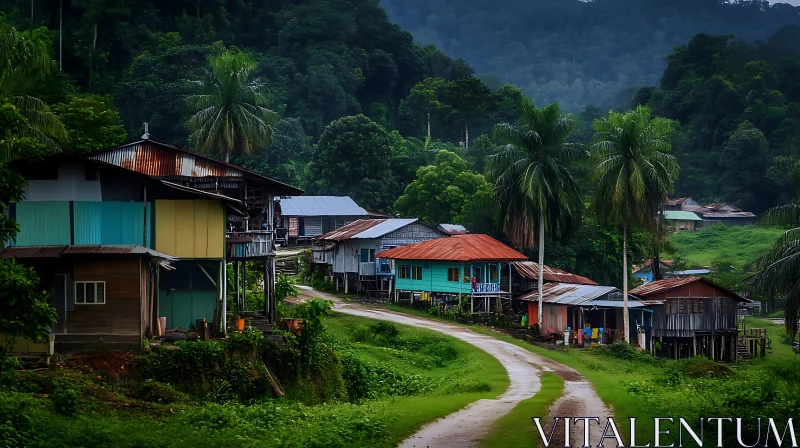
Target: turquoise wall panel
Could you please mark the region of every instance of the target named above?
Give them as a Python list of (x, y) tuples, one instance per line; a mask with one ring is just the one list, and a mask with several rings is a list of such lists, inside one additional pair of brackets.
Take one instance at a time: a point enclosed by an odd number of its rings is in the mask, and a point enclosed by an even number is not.
[(199, 291), (185, 290), (169, 291), (161, 290), (159, 293), (159, 308), (158, 315), (161, 317), (166, 317), (166, 322), (167, 329), (182, 328), (186, 328), (187, 325), (194, 326), (197, 319), (205, 318), (209, 322), (213, 322), (217, 300), (217, 295), (215, 291), (203, 290)]
[[(488, 267), (491, 263), (481, 263), (465, 264), (442, 262), (412, 261), (403, 260), (396, 260), (396, 273), (399, 273), (401, 266), (418, 266), (422, 267), (422, 280), (404, 279), (397, 277), (396, 284), (397, 289), (406, 290), (448, 293), (469, 294), (472, 292), (471, 285), (471, 280), (468, 284), (463, 282), (463, 277), (467, 276), (471, 279), (471, 268), (481, 268), (482, 278), (478, 279), (478, 283), (489, 283)], [(448, 268), (459, 268), (459, 282), (454, 282), (448, 281)], [(493, 264), (499, 268), (501, 267), (496, 263)], [(499, 283), (498, 280), (492, 283)]]
[(103, 244), (102, 239), (102, 234), (103, 202), (86, 202), (82, 201), (73, 203), (74, 215), (74, 243), (77, 245), (96, 245)]
[(74, 202), (75, 217), (75, 244), (95, 244), (116, 245), (126, 244), (145, 245), (151, 248), (152, 230), (148, 232), (146, 245), (143, 232), (145, 228), (150, 229), (150, 224), (153, 220), (151, 204), (147, 203), (147, 217), (148, 225), (145, 227), (145, 214), (143, 202), (122, 202), (106, 201), (104, 202)]
[(37, 201), (29, 202), (25, 201), (16, 204), (16, 219), (21, 230), (17, 235), (16, 246), (57, 245), (69, 245), (71, 241), (70, 228), (70, 214), (68, 201)]

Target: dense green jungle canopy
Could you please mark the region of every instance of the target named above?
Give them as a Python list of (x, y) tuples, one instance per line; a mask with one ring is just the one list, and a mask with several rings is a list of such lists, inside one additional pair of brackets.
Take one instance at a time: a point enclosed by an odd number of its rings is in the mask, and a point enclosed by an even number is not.
[[(36, 30), (49, 41), (55, 74), (16, 87), (44, 101), (63, 123), (68, 141), (62, 149), (80, 153), (139, 139), (148, 121), (151, 139), (193, 148), (186, 122), (191, 115), (184, 101), (208, 66), (208, 57), (235, 46), (251, 55), (257, 64), (256, 74), (269, 88), (269, 107), (280, 114), (270, 147), (254, 155), (233, 155), (231, 162), (304, 188), (310, 194), (349, 195), (369, 209), (467, 225), (471, 230), (503, 237), (491, 185), (484, 176), (488, 157), (499, 149), (490, 132), (496, 123), (517, 121), (523, 96), (530, 96), (538, 108), (555, 99), (575, 112), (576, 129), (569, 140), (588, 145), (594, 136), (592, 121), (606, 116), (609, 106), (620, 112), (647, 103), (656, 115), (676, 120), (671, 149), (682, 169), (674, 193), (707, 202), (727, 200), (756, 213), (795, 197), (800, 171), (800, 31), (790, 24), (799, 23), (798, 8), (755, 2), (628, 0), (510, 2), (506, 7), (490, 9), (482, 0), (408, 2), (382, 1), (393, 20), (415, 33), (418, 41), (435, 43), (448, 51), (415, 43), (412, 35), (391, 22), (378, 0), (283, 0), (267, 2), (211, 0), (159, 2), (152, 0), (0, 0), (0, 29)], [(619, 228), (598, 225), (590, 214), (574, 237), (546, 248), (549, 263), (612, 285), (622, 281), (610, 267), (618, 265), (621, 248)], [(595, 188), (588, 160), (572, 168), (587, 201)], [(635, 260), (650, 256), (652, 244), (642, 235), (629, 244)], [(6, 103), (1, 125), (16, 112)], [(470, 63), (481, 73), (494, 72), (496, 76), (474, 77)]]
[(558, 102), (566, 110), (577, 112), (589, 103), (605, 109), (620, 106), (629, 95), (629, 89), (634, 86), (657, 83), (665, 67), (664, 57), (672, 51), (674, 45), (683, 44), (698, 33), (717, 35), (732, 34), (748, 42), (766, 39), (784, 25), (800, 25), (800, 7), (777, 3), (771, 6), (768, 1), (750, 0), (544, 0), (529, 1), (507, 0), (381, 0), (392, 21), (412, 33), (418, 42), (435, 45), (451, 56), (463, 58), (471, 64), (481, 78), (491, 82), (509, 82), (518, 86), (538, 103)]

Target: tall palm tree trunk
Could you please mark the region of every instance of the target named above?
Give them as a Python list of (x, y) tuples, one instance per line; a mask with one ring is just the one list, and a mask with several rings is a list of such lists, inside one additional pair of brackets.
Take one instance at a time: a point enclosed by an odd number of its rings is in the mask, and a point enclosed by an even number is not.
[(543, 279), (544, 245), (544, 234), (545, 228), (544, 223), (544, 219), (540, 218), (539, 221), (539, 226), (538, 271), (538, 321), (540, 334), (544, 335), (543, 326)]
[(628, 300), (628, 292), (627, 249), (627, 225), (623, 223), (623, 321), (624, 341), (630, 344), (629, 325)]

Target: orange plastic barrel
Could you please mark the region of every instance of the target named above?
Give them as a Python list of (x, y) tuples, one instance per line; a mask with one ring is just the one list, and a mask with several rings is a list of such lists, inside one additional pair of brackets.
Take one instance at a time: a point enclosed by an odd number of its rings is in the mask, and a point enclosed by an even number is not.
[(236, 323), (236, 327), (238, 331), (242, 331), (244, 330), (245, 320), (241, 318), (239, 318)]

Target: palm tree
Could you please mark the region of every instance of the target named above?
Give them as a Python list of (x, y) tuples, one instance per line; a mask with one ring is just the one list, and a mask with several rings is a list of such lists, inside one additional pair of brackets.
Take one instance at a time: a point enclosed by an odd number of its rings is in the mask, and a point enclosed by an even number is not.
[(195, 82), (200, 91), (185, 100), (194, 114), (189, 120), (188, 124), (198, 152), (225, 154), (227, 163), (232, 153), (241, 153), (248, 154), (268, 146), (271, 140), (273, 129), (279, 118), (277, 113), (267, 108), (267, 92), (265, 84), (258, 78), (251, 80), (250, 77), (257, 65), (249, 55), (235, 50), (231, 50), (209, 58), (209, 66), (205, 80)]
[(66, 132), (62, 123), (52, 112), (45, 102), (38, 98), (26, 94), (32, 83), (50, 74), (53, 68), (53, 61), (50, 57), (50, 40), (46, 28), (40, 28), (22, 32), (0, 20), (0, 103), (7, 102), (16, 107), (27, 122), (22, 136), (34, 138), (51, 150), (59, 150), (59, 142), (66, 142)]
[(652, 229), (656, 226), (658, 210), (672, 188), (679, 171), (676, 159), (670, 154), (671, 144), (669, 137), (672, 131), (672, 122), (664, 118), (651, 118), (651, 109), (639, 105), (635, 110), (625, 113), (609, 112), (608, 117), (594, 121), (595, 136), (592, 151), (595, 162), (594, 174), (597, 181), (596, 196), (594, 203), (595, 213), (601, 222), (621, 224), (623, 232), (623, 324), (625, 342), (629, 342), (629, 320), (627, 299), (628, 283), (627, 240), (629, 230), (636, 228)]
[(776, 207), (768, 211), (761, 221), (767, 225), (793, 226), (782, 234), (775, 243), (772, 249), (757, 259), (752, 265), (757, 271), (750, 281), (753, 291), (769, 295), (778, 293), (786, 295), (787, 299), (784, 311), (784, 319), (786, 330), (793, 340), (798, 330), (798, 319), (800, 312), (800, 226), (800, 204), (791, 204)]
[(504, 214), (504, 229), (511, 242), (519, 247), (532, 247), (538, 241), (539, 269), (538, 288), (539, 294), (538, 321), (541, 329), (542, 315), (542, 296), (545, 234), (549, 233), (554, 238), (562, 237), (573, 230), (579, 219), (583, 206), (578, 186), (569, 169), (569, 163), (588, 155), (579, 145), (566, 142), (574, 127), (569, 115), (562, 114), (557, 104), (551, 104), (539, 110), (527, 100), (523, 100), (520, 125), (504, 123), (495, 126), (494, 135), (504, 146), (499, 153), (489, 157), (488, 177), (495, 183), (495, 190)]

